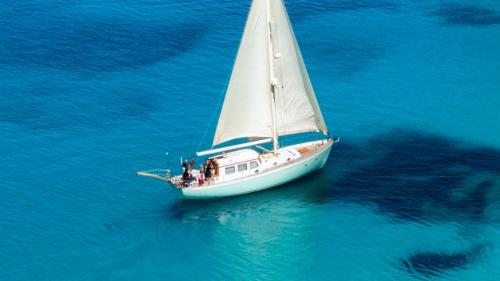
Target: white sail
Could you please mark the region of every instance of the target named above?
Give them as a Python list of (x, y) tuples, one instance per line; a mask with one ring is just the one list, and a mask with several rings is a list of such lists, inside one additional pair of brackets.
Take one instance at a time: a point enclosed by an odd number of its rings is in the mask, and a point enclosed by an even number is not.
[(274, 56), (275, 75), (279, 86), (276, 89), (276, 100), (278, 131), (278, 135), (296, 134), (297, 133), (320, 131), (327, 135), (327, 128), (322, 115), (297, 42), (283, 2), (282, 0), (269, 0), (271, 13), (271, 33)]
[[(282, 0), (254, 0), (251, 7), (226, 95), (214, 138), (213, 146), (234, 139), (247, 137), (254, 138), (262, 138), (273, 137), (273, 131), (280, 135), (319, 131), (327, 134), (327, 129), (317, 101), (285, 8)], [(273, 107), (275, 105), (276, 123), (273, 122)], [(275, 93), (275, 103), (273, 99), (272, 89)]]
[(256, 0), (252, 3), (241, 42), (227, 91), (214, 138), (213, 146), (229, 140), (247, 137), (272, 137), (272, 119), (270, 87), (270, 79), (267, 24), (266, 11), (267, 13), (266, 0)]

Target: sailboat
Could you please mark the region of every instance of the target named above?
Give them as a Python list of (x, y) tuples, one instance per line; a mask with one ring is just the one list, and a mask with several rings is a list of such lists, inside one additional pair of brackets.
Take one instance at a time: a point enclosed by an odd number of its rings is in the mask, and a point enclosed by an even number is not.
[[(183, 175), (172, 175), (169, 170), (158, 169), (138, 172), (138, 174), (163, 180), (171, 184), (185, 199), (206, 199), (240, 195), (271, 188), (295, 180), (323, 167), (327, 161), (332, 145), (339, 139), (330, 137), (310, 80), (284, 4), (282, 0), (254, 0), (251, 5), (238, 52), (229, 82), (213, 140), (212, 149), (196, 152), (198, 157), (208, 156), (203, 167), (196, 169), (192, 163), (184, 162)], [(280, 147), (279, 137), (316, 132), (320, 139)], [(219, 147), (229, 142), (243, 139), (247, 142)], [(272, 144), (272, 149), (263, 147), (265, 143)]]

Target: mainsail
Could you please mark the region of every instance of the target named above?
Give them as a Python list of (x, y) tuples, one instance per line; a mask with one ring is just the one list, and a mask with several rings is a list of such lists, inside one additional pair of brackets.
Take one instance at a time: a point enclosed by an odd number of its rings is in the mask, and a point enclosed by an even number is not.
[(317, 101), (284, 5), (283, 0), (254, 0), (251, 7), (227, 91), (214, 138), (213, 145), (240, 138), (266, 138), (273, 137), (274, 133), (279, 136), (307, 132), (322, 132), (327, 135), (327, 128)]

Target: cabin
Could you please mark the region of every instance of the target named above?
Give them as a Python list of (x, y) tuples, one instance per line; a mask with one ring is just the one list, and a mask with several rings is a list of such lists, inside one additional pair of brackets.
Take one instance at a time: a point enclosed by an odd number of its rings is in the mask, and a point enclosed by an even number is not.
[(259, 158), (260, 154), (254, 150), (250, 149), (245, 149), (237, 151), (226, 153), (209, 159), (215, 162), (218, 169), (216, 173), (220, 179), (224, 181), (239, 178), (246, 176), (252, 175), (259, 172), (260, 161)]

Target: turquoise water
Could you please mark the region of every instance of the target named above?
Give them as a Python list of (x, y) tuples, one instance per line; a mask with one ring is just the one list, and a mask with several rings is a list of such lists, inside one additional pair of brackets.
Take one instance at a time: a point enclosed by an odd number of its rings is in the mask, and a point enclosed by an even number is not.
[(203, 137), (202, 148), (209, 147), (215, 124), (203, 139), (205, 129), (228, 80), (250, 1), (85, 1), (0, 1), (0, 213), (0, 280), (172, 280), (200, 278), (206, 280), (242, 279), (252, 280), (497, 280), (500, 270), (500, 2), (491, 0), (475, 1), (286, 1), (288, 10), (326, 120), (333, 134), (341, 136), (342, 142), (334, 148), (326, 168), (309, 177), (266, 192), (211, 202), (182, 202), (163, 183), (134, 175), (136, 170), (158, 167), (177, 167), (180, 156), (191, 156)]

